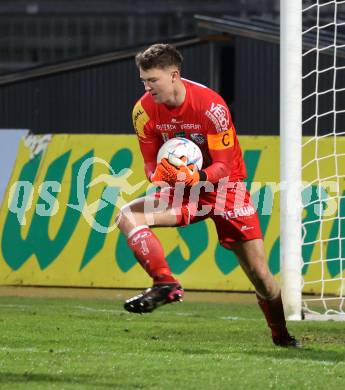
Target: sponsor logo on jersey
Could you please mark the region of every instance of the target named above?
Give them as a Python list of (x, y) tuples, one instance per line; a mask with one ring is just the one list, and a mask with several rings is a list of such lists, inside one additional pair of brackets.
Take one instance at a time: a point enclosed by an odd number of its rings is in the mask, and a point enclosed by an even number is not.
[(193, 133), (191, 134), (190, 135), (191, 139), (197, 144), (200, 145), (204, 144), (206, 140), (204, 135), (200, 133)]
[(200, 130), (201, 128), (201, 124), (191, 123), (188, 123), (184, 124), (180, 126), (182, 130), (183, 129), (186, 130), (190, 129), (195, 130)]
[(140, 115), (144, 114), (144, 111), (140, 109), (139, 109), (135, 112), (134, 117), (134, 123), (137, 123), (138, 118), (139, 120)]
[[(248, 206), (244, 206), (240, 208), (234, 208), (233, 210), (229, 210), (225, 211), (222, 213), (222, 217), (228, 220), (230, 219), (234, 219), (239, 217), (250, 216), (255, 214), (255, 210), (253, 206), (249, 205)], [(243, 226), (241, 230), (251, 230), (249, 229), (253, 228), (246, 225), (244, 226)]]
[(161, 124), (156, 124), (156, 129), (161, 131), (161, 130), (165, 131), (170, 130), (177, 130), (177, 126), (174, 124), (167, 123), (163, 123)]
[(205, 115), (212, 121), (216, 128), (216, 131), (219, 132), (225, 131), (229, 128), (230, 120), (230, 115), (228, 109), (224, 105), (212, 103), (210, 109), (205, 112)]
[(139, 138), (144, 138), (146, 137), (145, 132), (145, 126), (148, 121), (149, 121), (149, 117), (146, 112), (142, 106), (140, 100), (135, 106), (133, 110), (132, 116), (133, 124), (135, 130)]
[(171, 123), (160, 123), (155, 125), (156, 129), (160, 131), (165, 131), (184, 130), (190, 130), (188, 129), (196, 130), (200, 130), (201, 128), (201, 124), (193, 123), (179, 124), (183, 121), (179, 122)]
[(224, 132), (215, 134), (209, 134), (208, 133), (207, 138), (209, 149), (216, 150), (221, 150), (231, 148), (234, 144), (234, 133), (232, 128)]
[(182, 124), (183, 122), (183, 120), (179, 120), (179, 122), (176, 118), (172, 118), (171, 121), (171, 123), (178, 124)]

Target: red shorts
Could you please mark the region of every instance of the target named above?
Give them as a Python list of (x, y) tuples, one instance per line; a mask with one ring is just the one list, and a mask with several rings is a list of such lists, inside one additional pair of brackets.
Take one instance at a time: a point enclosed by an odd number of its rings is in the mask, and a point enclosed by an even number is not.
[(220, 244), (225, 247), (230, 249), (232, 243), (237, 242), (263, 238), (257, 213), (255, 207), (252, 202), (249, 191), (247, 191), (245, 183), (241, 182), (229, 183), (230, 188), (218, 189), (212, 188), (212, 184), (208, 183), (209, 187), (192, 186), (192, 189), (184, 190), (168, 187), (162, 189), (154, 194), (155, 198), (158, 198), (174, 209), (178, 222), (177, 226), (184, 226), (198, 222), (205, 219), (210, 218), (214, 221), (216, 228)]

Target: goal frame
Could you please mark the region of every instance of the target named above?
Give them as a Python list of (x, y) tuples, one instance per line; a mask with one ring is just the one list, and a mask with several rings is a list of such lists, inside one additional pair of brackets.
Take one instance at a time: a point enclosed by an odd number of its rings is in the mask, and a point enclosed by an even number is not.
[(301, 320), (302, 316), (302, 248), (301, 227), (302, 199), (301, 192), (302, 158), (302, 0), (280, 0), (280, 184), (281, 188), (280, 195), (280, 264), (281, 284), (285, 315), (287, 320)]

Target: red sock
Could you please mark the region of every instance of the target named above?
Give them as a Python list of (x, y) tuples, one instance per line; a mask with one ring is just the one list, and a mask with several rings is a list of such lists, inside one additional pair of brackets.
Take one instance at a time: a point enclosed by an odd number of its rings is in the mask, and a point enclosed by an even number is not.
[(144, 269), (154, 280), (154, 284), (170, 283), (178, 281), (173, 276), (165, 258), (163, 249), (161, 244), (156, 236), (147, 226), (144, 225), (134, 229), (129, 233), (128, 242), (129, 247), (133, 250), (135, 256)]
[(281, 293), (275, 298), (271, 300), (265, 299), (260, 296), (256, 293), (257, 298), (259, 305), (265, 316), (267, 323), (270, 328), (272, 332), (272, 336), (273, 338), (277, 337), (286, 336), (288, 335), (282, 301), (281, 297)]

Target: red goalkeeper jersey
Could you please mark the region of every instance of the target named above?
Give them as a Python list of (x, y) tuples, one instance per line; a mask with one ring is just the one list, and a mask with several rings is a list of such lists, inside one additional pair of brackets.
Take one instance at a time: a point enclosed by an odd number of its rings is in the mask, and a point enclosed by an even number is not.
[(183, 79), (186, 90), (186, 95), (183, 104), (177, 107), (170, 107), (164, 104), (155, 103), (150, 94), (146, 93), (141, 97), (134, 107), (132, 116), (133, 124), (139, 140), (140, 147), (145, 163), (145, 173), (149, 179), (155, 169), (157, 153), (161, 145), (166, 141), (174, 137), (185, 137), (196, 143), (201, 149), (203, 156), (203, 169), (207, 175), (207, 180), (215, 184), (222, 178), (228, 176), (230, 181), (243, 180), (247, 175), (238, 140), (228, 107), (222, 98), (214, 91), (198, 83)]

